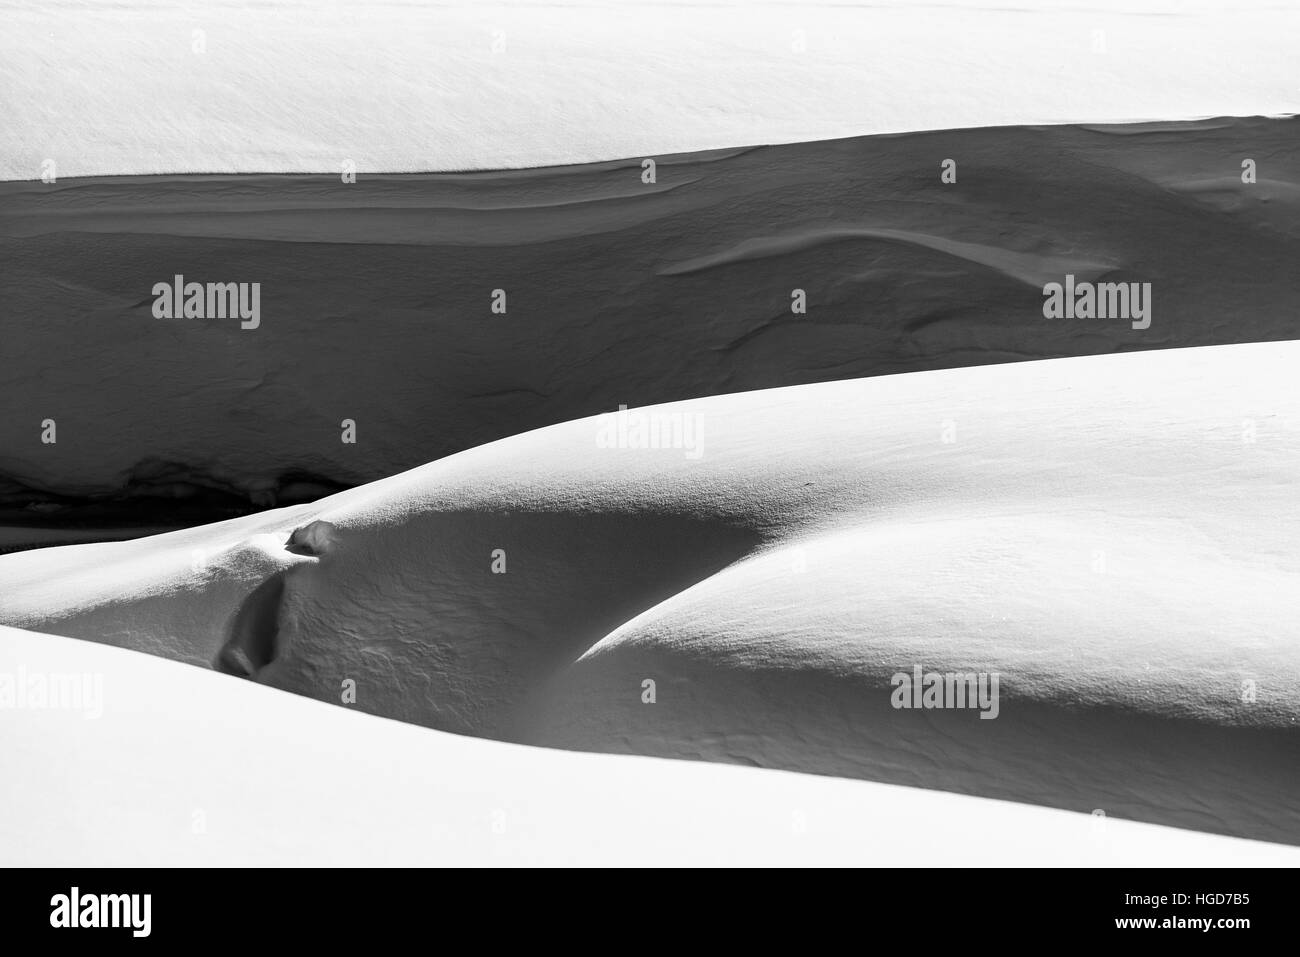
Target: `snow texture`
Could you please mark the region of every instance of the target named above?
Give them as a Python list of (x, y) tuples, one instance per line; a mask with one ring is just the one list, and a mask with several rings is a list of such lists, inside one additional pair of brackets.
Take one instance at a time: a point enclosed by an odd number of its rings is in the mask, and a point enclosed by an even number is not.
[[(137, 541), (41, 549), (0, 558), (0, 622), (108, 643), (248, 676), (257, 682), (336, 703), (343, 681), (356, 681), (358, 709), (433, 728), (534, 744), (718, 761), (935, 788), (1280, 842), (1300, 843), (1294, 755), (1300, 684), (1300, 534), (1292, 484), (1300, 462), (1300, 398), (1293, 386), (1300, 341), (1146, 352), (917, 373), (734, 394), (573, 421), (509, 438), (313, 503)], [(990, 721), (973, 711), (893, 708), (891, 678), (919, 666), (930, 671), (1000, 673), (1000, 714)], [(634, 436), (654, 424), (659, 448)]]

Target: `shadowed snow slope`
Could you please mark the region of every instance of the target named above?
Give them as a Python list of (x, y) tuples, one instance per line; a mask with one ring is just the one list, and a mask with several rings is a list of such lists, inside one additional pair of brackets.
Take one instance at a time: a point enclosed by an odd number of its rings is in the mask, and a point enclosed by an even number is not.
[[(947, 370), (734, 394), (564, 423), (483, 446), (315, 503), (133, 542), (63, 547), (0, 557), (0, 622), (204, 663), (308, 696), (338, 702), (346, 681), (356, 682), (356, 708), (440, 729), (537, 744), (713, 760), (937, 788), (1275, 841), (1300, 843), (1296, 722), (1300, 707), (1300, 523), (1293, 495), (1300, 462), (1300, 396), (1294, 387), (1300, 342), (1157, 351)], [(969, 709), (894, 709), (892, 676), (915, 669), (1000, 675), (997, 718)], [(641, 427), (659, 429), (658, 447), (636, 447)]]
[[(0, 521), (66, 527), (89, 503), (118, 509), (143, 525), (165, 523), (160, 503), (211, 503), (206, 516), (177, 519), (173, 527), (227, 517), (231, 505), (285, 505), (312, 499), (516, 433), (617, 408), (851, 377), (1051, 357), (1292, 338), (1300, 292), (1300, 120), (1227, 119), (1124, 127), (1002, 128), (875, 137), (660, 158), (654, 184), (644, 183), (640, 159), (516, 172), (364, 177), (349, 186), (330, 176), (136, 177), (0, 184), (0, 293), (6, 305), (5, 370), (0, 392)], [(1128, 319), (1044, 319), (1043, 286), (1076, 279), (1150, 283), (1151, 327), (1137, 330)], [(238, 318), (154, 318), (154, 286), (178, 275), (193, 283), (260, 283), (260, 325), (242, 330)], [(939, 179), (946, 157), (958, 163), (955, 184)], [(356, 422), (356, 444), (340, 442), (344, 419)], [(1257, 182), (1242, 183), (1242, 160), (1255, 160)], [(792, 313), (794, 289), (806, 294), (807, 314)], [(57, 443), (43, 442), (45, 420), (57, 422)], [(493, 290), (502, 290), (505, 314), (492, 312)]]
[(28, 683), (73, 678), (100, 692), (81, 698), (90, 708), (0, 710), (8, 744), (0, 791), (0, 866), (348, 865), (771, 865), (1058, 864), (1162, 866), (1296, 865), (1297, 849), (974, 798), (827, 778), (641, 758), (564, 753), (443, 734), (334, 708), (153, 658), (0, 627), (0, 677), (21, 675)]
[(1295, 112), (1294, 38), (1300, 31), (1300, 13), (1293, 4), (1268, 0), (1041, 0), (1013, 5), (984, 0), (920, 4), (906, 0), (879, 0), (870, 4), (633, 2), (629, 0), (559, 4), (547, 0), (347, 3), (336, 0), (211, 0), (178, 8), (163, 0), (0, 0), (0, 116), (0, 179), (35, 179), (50, 160), (64, 176), (214, 172), (333, 172), (350, 160), (362, 173), (519, 167), (884, 132), (1011, 124), (1142, 120)]

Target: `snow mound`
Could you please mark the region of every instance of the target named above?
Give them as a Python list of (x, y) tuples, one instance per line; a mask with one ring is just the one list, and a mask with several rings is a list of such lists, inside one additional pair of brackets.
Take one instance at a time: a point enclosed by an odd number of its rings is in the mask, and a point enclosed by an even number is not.
[[(1229, 119), (1142, 127), (981, 129), (875, 137), (660, 158), (655, 183), (645, 184), (639, 160), (511, 172), (371, 177), (348, 186), (329, 176), (132, 177), (0, 184), (0, 293), (15, 321), (5, 329), (6, 371), (0, 394), (0, 522), (34, 529), (9, 533), (15, 544), (52, 543), (79, 525), (195, 525), (262, 507), (308, 501), (517, 433), (618, 408), (829, 380), (1032, 359), (1294, 338), (1300, 181), (1300, 120)], [(1143, 331), (1122, 320), (1060, 321), (1043, 317), (1043, 287), (1071, 275), (1081, 281), (1150, 283), (1153, 315)], [(185, 281), (259, 283), (258, 328), (225, 318), (157, 318), (153, 288)], [(941, 181), (943, 159), (956, 158), (956, 183)], [(46, 419), (57, 423), (57, 444), (42, 441)], [(1241, 182), (1247, 158), (1257, 162), (1255, 183)]]
[[(1276, 841), (1300, 843), (1294, 752), (1300, 696), (1300, 521), (1293, 506), (1300, 404), (1293, 382), (1300, 341), (1176, 350), (919, 373), (734, 394), (583, 419), (512, 437), (304, 506), (132, 542), (45, 549), (0, 558), (0, 622), (204, 663), (327, 702), (354, 681), (359, 709), (435, 728), (535, 744), (713, 760), (937, 788)], [(922, 671), (1000, 676), (996, 719), (969, 708), (896, 708), (896, 676)]]
[(99, 693), (82, 699), (90, 708), (0, 710), (9, 741), (0, 793), (0, 866), (25, 866), (610, 865), (856, 865), (933, 863), (1023, 865), (1295, 866), (1296, 849), (1091, 816), (868, 783), (738, 768), (537, 749), (443, 734), (315, 703), (155, 658), (51, 636), (0, 628), (0, 679), (22, 676), (28, 684), (57, 677), (82, 679)]

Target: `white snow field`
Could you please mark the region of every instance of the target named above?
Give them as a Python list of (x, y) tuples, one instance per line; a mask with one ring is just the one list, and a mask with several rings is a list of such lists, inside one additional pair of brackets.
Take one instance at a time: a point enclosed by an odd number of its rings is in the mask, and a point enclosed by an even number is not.
[[(358, 709), (438, 729), (556, 747), (698, 759), (933, 788), (1283, 843), (1300, 844), (1296, 751), (1300, 706), (1300, 517), (1293, 488), (1300, 463), (1299, 341), (1072, 358), (897, 375), (726, 395), (563, 423), (482, 446), (317, 502), (136, 541), (43, 549), (0, 557), (0, 623), (191, 661), (335, 704), (353, 681)], [(916, 669), (1001, 676), (996, 719), (969, 709), (894, 708), (893, 677)]]
[(350, 161), (360, 173), (537, 166), (865, 134), (994, 125), (1150, 120), (1295, 113), (1300, 94), (1294, 59), (1300, 7), (1270, 0), (1107, 0), (1091, 3), (1057, 0), (1009, 5), (980, 0), (925, 5), (902, 0), (860, 5), (781, 3), (471, 3), (213, 2), (179, 6), (159, 0), (2, 0), (0, 9), (0, 179), (37, 179), (50, 168), (60, 177), (201, 172), (335, 172)]
[(0, 676), (84, 678), (101, 693), (83, 697), (86, 708), (0, 710), (7, 746), (0, 786), (0, 866), (381, 865), (722, 865), (1031, 865), (1297, 866), (1300, 849), (969, 797), (815, 776), (646, 758), (568, 753), (450, 735), (355, 713), (160, 659), (58, 637), (0, 628)]

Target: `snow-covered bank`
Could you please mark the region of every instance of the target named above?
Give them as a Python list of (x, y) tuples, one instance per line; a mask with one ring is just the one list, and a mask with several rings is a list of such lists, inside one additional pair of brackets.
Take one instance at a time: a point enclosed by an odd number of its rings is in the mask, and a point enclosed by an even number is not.
[(1154, 120), (1296, 112), (1299, 102), (1293, 49), (1300, 13), (1293, 4), (1254, 0), (1225, 4), (1194, 0), (1052, 0), (1009, 6), (985, 0), (926, 5), (900, 0), (864, 5), (780, 3), (481, 3), (209, 2), (182, 5), (146, 0), (101, 5), (88, 0), (6, 0), (0, 4), (0, 179), (36, 179), (54, 162), (59, 176), (224, 172), (339, 172), (349, 160), (361, 173), (527, 167), (875, 133), (997, 125)]
[[(486, 174), (370, 177), (346, 186), (335, 177), (164, 177), (0, 184), (0, 292), (7, 309), (0, 405), (0, 511), (41, 503), (22, 523), (66, 523), (97, 502), (156, 524), (164, 502), (216, 502), (207, 522), (226, 509), (306, 501), (526, 430), (618, 408), (807, 382), (1026, 359), (1294, 337), (1300, 290), (1300, 120), (1225, 119), (1144, 127), (988, 129), (878, 137), (660, 158), (652, 184), (637, 161)], [(1042, 290), (1069, 277), (1150, 284), (1151, 324), (1142, 330), (1121, 319), (1047, 319)], [(155, 287), (174, 288), (176, 275), (201, 283), (259, 284), (258, 328), (246, 330), (239, 318), (157, 318)], [(942, 181), (944, 158), (955, 158), (955, 183)], [(1255, 162), (1255, 183), (1242, 182), (1245, 159)], [(57, 442), (46, 442), (46, 419), (57, 425)]]
[[(571, 422), (496, 442), (315, 503), (135, 542), (67, 547), (0, 557), (0, 621), (251, 673), (257, 681), (332, 702), (354, 680), (359, 709), (438, 728), (547, 745), (714, 760), (911, 784), (1283, 842), (1300, 843), (1295, 751), (1300, 692), (1300, 515), (1294, 507), (1300, 400), (1293, 383), (1300, 341), (1162, 351), (948, 370), (736, 394)], [(894, 708), (891, 681), (916, 669), (1001, 675), (999, 714)]]
[(102, 715), (90, 719), (79, 709), (0, 709), (6, 741), (5, 772), (0, 778), (0, 866), (377, 865), (967, 865), (1296, 866), (1300, 850), (1093, 816), (860, 782), (721, 766), (535, 749), (438, 733), (324, 705), (162, 660), (46, 635), (0, 628), (0, 676), (93, 676), (102, 686)]

